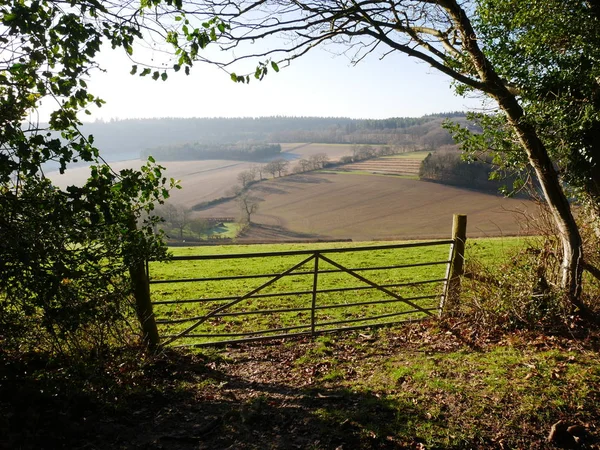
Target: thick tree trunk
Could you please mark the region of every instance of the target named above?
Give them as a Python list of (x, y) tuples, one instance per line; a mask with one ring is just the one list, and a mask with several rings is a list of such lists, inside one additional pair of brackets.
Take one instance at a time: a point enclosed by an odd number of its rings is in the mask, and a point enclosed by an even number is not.
[(547, 203), (559, 232), (562, 243), (563, 251), (561, 286), (569, 300), (581, 310), (587, 311), (580, 299), (583, 263), (582, 240), (568, 201), (564, 192), (556, 170), (543, 143), (539, 138), (535, 129), (527, 123), (524, 113), (514, 94), (509, 91), (479, 47), (474, 30), (466, 13), (458, 4), (456, 0), (442, 0), (438, 3), (446, 9), (462, 36), (463, 46), (485, 87), (485, 92), (497, 101), (517, 135), (539, 180)]
[(570, 301), (582, 309), (579, 299), (581, 291), (581, 280), (583, 268), (583, 255), (582, 242), (578, 227), (571, 210), (570, 205), (563, 190), (557, 173), (543, 144), (532, 127), (524, 123), (522, 110), (515, 100), (497, 99), (500, 105), (507, 115), (509, 122), (517, 134), (540, 183), (547, 204), (552, 214), (562, 242), (563, 253), (561, 285)]

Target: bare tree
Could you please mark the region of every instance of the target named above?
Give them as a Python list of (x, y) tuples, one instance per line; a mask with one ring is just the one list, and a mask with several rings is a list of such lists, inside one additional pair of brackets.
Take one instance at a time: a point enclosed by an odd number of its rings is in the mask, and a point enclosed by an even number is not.
[(282, 159), (276, 159), (266, 164), (265, 169), (268, 173), (270, 173), (274, 178), (277, 173), (278, 178), (279, 177), (286, 173), (289, 165), (289, 161)]
[(300, 159), (298, 162), (299, 172), (306, 172), (310, 170), (312, 166), (310, 161), (306, 159)]
[(258, 211), (260, 198), (254, 196), (247, 192), (243, 192), (237, 199), (237, 202), (240, 210), (241, 216), (241, 221), (246, 224), (251, 224), (252, 215)]
[(250, 169), (254, 172), (256, 178), (256, 174), (262, 182), (263, 178), (263, 174), (265, 171), (265, 165), (255, 165)]
[(164, 223), (164, 227), (166, 232), (177, 230), (179, 235), (179, 239), (183, 240), (184, 231), (189, 222), (189, 217), (191, 210), (181, 205), (169, 203), (163, 205), (155, 208), (155, 214), (163, 219)]
[(189, 221), (189, 226), (192, 231), (200, 236), (207, 234), (211, 229), (212, 227), (209, 221), (205, 219), (198, 218)]
[(313, 170), (318, 170), (323, 168), (329, 160), (328, 156), (324, 153), (319, 153), (310, 156), (309, 159), (312, 171)]
[(248, 187), (251, 183), (255, 181), (256, 173), (255, 171), (251, 170), (244, 170), (238, 174), (237, 179), (241, 184), (243, 189), (244, 188)]
[(353, 159), (356, 161), (364, 160), (372, 158), (375, 156), (375, 150), (372, 146), (366, 145), (354, 145), (353, 148)]

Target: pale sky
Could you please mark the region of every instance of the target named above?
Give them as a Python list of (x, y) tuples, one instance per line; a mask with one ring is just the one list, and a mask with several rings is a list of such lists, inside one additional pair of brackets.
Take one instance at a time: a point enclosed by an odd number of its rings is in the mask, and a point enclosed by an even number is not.
[[(467, 99), (454, 95), (448, 78), (425, 64), (398, 53), (390, 55), (382, 60), (372, 54), (356, 66), (351, 66), (347, 57), (333, 55), (326, 50), (317, 48), (293, 62), (290, 66), (281, 68), (279, 73), (272, 72), (262, 81), (254, 80), (248, 85), (232, 82), (227, 74), (213, 66), (197, 63), (187, 77), (183, 72), (171, 73), (167, 81), (155, 81), (148, 77), (130, 76), (131, 63), (122, 50), (104, 50), (99, 60), (106, 73), (96, 72), (88, 81), (89, 90), (108, 102), (101, 108), (90, 108), (93, 116), (82, 116), (84, 121), (136, 118), (168, 117), (251, 117), (280, 115), (285, 116), (339, 116), (357, 118), (377, 118), (419, 116), (426, 114), (478, 108), (481, 104), (480, 99)], [(149, 55), (142, 52), (136, 53), (143, 58)]]

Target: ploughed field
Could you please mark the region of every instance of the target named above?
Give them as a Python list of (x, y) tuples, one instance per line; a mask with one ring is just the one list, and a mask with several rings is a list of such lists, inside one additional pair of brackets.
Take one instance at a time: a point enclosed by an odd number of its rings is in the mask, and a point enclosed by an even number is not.
[[(181, 190), (172, 190), (169, 202), (190, 208), (197, 204), (217, 199), (230, 193), (238, 182), (237, 178), (240, 173), (267, 162), (255, 162), (228, 160), (198, 160), (194, 161), (157, 161), (166, 168), (165, 176), (180, 180)], [(325, 153), (331, 161), (337, 161), (343, 156), (353, 155), (353, 144), (332, 144), (288, 143), (282, 145), (282, 152), (281, 157), (290, 161), (292, 169), (298, 159), (307, 159), (316, 154)], [(63, 187), (73, 184), (79, 185), (84, 183), (90, 174), (88, 165), (68, 169), (62, 176), (57, 171), (47, 174), (56, 185)], [(118, 171), (127, 168), (138, 168), (144, 163), (137, 159), (110, 163), (114, 170)]]
[(418, 177), (422, 160), (430, 153), (422, 150), (421, 152), (413, 152), (361, 161), (356, 162), (344, 165), (338, 168), (339, 171), (356, 171), (377, 174), (395, 175), (413, 177)]
[(383, 174), (409, 176), (417, 177), (419, 173), (419, 169), (421, 164), (420, 160), (387, 159), (385, 159), (380, 158), (370, 161), (362, 161), (346, 165), (343, 166), (342, 170), (363, 171), (379, 174)]
[[(533, 202), (520, 199), (509, 199), (494, 195), (433, 183), (399, 177), (348, 173), (309, 173), (268, 180), (253, 186), (249, 192), (260, 202), (258, 212), (251, 218), (254, 224), (244, 238), (249, 240), (280, 239), (352, 239), (358, 241), (378, 239), (424, 239), (449, 237), (453, 213), (468, 214), (468, 236), (489, 236), (518, 235), (528, 231), (520, 220), (524, 214), (536, 214), (536, 206)], [(202, 217), (223, 217), (239, 215), (239, 206), (234, 200), (197, 213)]]

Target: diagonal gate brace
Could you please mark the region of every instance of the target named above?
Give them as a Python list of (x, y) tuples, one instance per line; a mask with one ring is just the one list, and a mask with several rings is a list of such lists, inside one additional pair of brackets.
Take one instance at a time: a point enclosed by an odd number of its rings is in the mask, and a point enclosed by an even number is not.
[(287, 275), (291, 273), (300, 267), (315, 259), (316, 255), (312, 255), (283, 272), (256, 288), (244, 295), (239, 297), (232, 301), (215, 309), (206, 315), (189, 327), (175, 336), (172, 337), (165, 342), (160, 345), (165, 346), (186, 335), (195, 329), (207, 320), (222, 311), (248, 298)]

